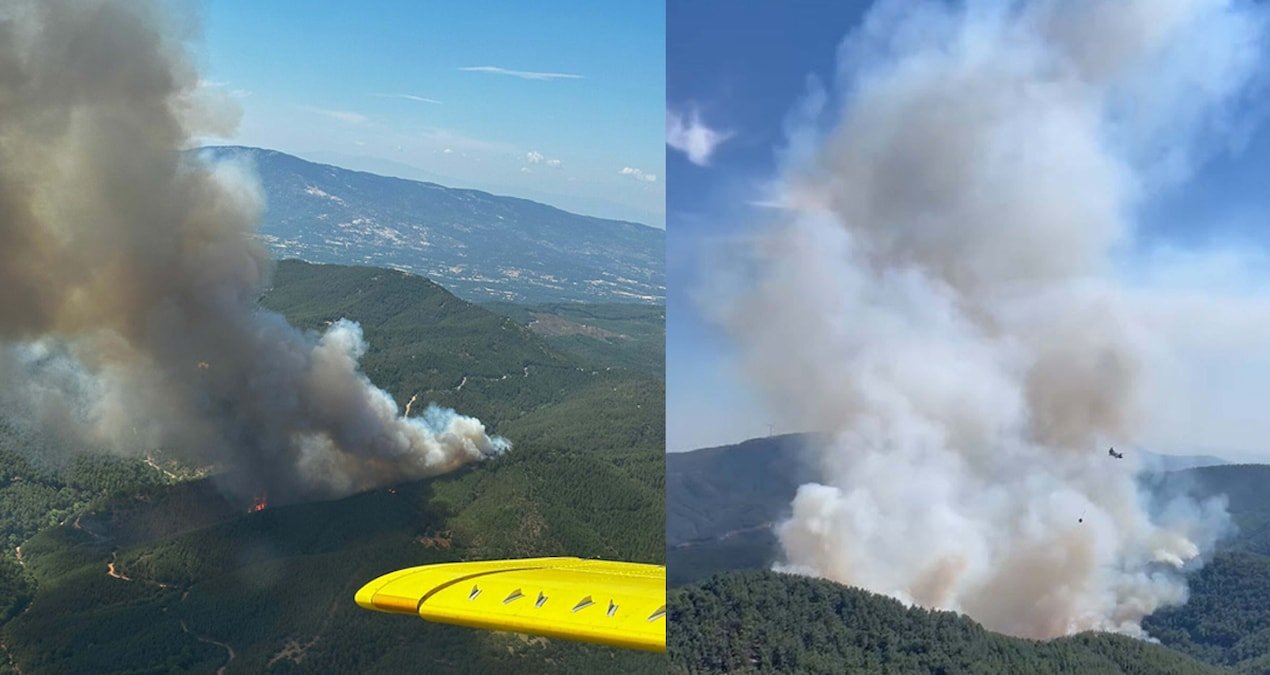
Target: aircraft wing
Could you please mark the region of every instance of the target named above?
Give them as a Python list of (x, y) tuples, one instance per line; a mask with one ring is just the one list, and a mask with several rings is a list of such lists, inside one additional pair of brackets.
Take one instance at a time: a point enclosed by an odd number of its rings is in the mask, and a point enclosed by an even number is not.
[(374, 579), (356, 592), (356, 603), (366, 609), (393, 613), (416, 614), (426, 620), (492, 630), (510, 631), (650, 651), (665, 651), (665, 566), (564, 557), (435, 564), (399, 570)]

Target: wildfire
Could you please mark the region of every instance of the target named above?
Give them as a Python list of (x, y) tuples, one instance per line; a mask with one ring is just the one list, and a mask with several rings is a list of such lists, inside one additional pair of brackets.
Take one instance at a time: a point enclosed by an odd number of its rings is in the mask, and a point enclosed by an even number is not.
[(250, 512), (261, 512), (268, 506), (267, 498), (267, 494), (263, 494), (257, 497), (256, 497), (250, 510)]

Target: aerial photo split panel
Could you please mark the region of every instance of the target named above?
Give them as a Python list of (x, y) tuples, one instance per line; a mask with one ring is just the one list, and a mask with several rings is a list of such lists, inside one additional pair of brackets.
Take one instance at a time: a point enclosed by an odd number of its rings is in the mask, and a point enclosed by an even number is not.
[(665, 673), (664, 462), (664, 7), (658, 4), (375, 3), (124, 0), (0, 0), (0, 535), (0, 673)]
[(1270, 417), (1270, 279), (1266, 275), (1270, 125), (1266, 124), (1270, 6), (1223, 0), (788, 3), (669, 0), (667, 10), (668, 279), (667, 442), (668, 650), (671, 672), (1162, 673), (1270, 673)]
[(745, 0), (382, 2), (179, 0), (0, 0), (0, 675), (83, 673), (1270, 673), (1270, 264), (1270, 6), (1263, 0)]

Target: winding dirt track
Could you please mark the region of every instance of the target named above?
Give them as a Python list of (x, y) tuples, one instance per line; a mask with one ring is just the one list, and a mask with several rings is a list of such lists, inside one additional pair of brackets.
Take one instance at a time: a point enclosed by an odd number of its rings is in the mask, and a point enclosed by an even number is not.
[(199, 641), (220, 647), (227, 652), (227, 658), (225, 664), (218, 668), (217, 675), (224, 675), (225, 671), (236, 655), (234, 650), (231, 645), (195, 633), (189, 629), (185, 621), (182, 618), (180, 625), (183, 631), (192, 636)]

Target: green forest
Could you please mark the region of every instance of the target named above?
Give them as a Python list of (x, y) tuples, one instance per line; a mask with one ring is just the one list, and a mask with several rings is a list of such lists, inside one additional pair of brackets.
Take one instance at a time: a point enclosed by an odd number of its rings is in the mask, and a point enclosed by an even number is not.
[(1051, 641), (1031, 641), (992, 633), (960, 614), (907, 607), (893, 599), (822, 580), (762, 571), (745, 571), (718, 575), (693, 585), (670, 592), (668, 646), (671, 673), (840, 673), (844, 672), (970, 674), (1069, 674), (1199, 675), (1225, 672), (1163, 647), (1129, 637), (1100, 633), (1086, 633)]
[[(636, 340), (613, 340), (614, 324), (599, 334), (612, 341), (598, 351), (630, 346), (639, 368), (596, 358), (589, 348), (554, 344), (516, 319), (465, 302), (425, 279), (383, 269), (313, 265), (289, 261), (280, 264), (261, 305), (283, 312), (296, 326), (319, 331), (327, 321), (347, 318), (361, 322), (370, 348), (363, 362), (367, 375), (404, 405), (413, 395), (478, 416), (515, 445), (505, 456), (437, 478), (383, 488), (333, 501), (271, 506), (257, 513), (218, 490), (219, 475), (202, 475), (197, 468), (148, 463), (145, 448), (131, 459), (79, 452), (10, 424), (0, 438), (0, 497), (7, 554), (0, 558), (1, 673), (206, 673), (455, 672), (665, 672), (664, 656), (466, 629), (361, 610), (351, 599), (360, 585), (387, 571), (419, 564), (494, 557), (576, 555), (653, 562), (664, 561), (664, 379)], [(664, 330), (664, 310), (622, 316), (626, 332), (647, 336)], [(617, 310), (600, 305), (597, 316)]]

